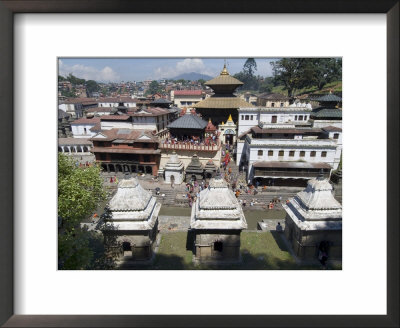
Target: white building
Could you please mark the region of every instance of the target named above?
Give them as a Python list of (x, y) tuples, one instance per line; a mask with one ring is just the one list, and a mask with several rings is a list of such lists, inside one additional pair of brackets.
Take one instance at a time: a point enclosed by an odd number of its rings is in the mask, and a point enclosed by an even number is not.
[(100, 124), (100, 118), (98, 117), (91, 116), (87, 117), (83, 117), (76, 120), (71, 123), (71, 127), (72, 133), (74, 138), (89, 138), (93, 137), (96, 133), (96, 132), (91, 130), (95, 127), (95, 126)]
[(127, 107), (136, 107), (136, 99), (128, 97), (123, 97), (119, 98), (115, 97), (110, 97), (112, 98), (99, 98), (98, 101), (98, 106), (101, 107), (117, 107), (121, 105)]
[(182, 183), (184, 179), (183, 175), (184, 173), (184, 167), (183, 163), (179, 158), (175, 151), (171, 155), (169, 160), (166, 164), (164, 169), (165, 175), (165, 183), (177, 184), (178, 185)]
[(176, 106), (180, 108), (186, 107), (190, 107), (200, 101), (204, 99), (205, 97), (202, 90), (171, 90), (171, 95), (170, 93), (171, 100), (174, 104)]
[[(323, 117), (318, 117), (318, 113), (312, 111), (311, 106), (305, 104), (295, 105), (279, 108), (266, 107), (256, 108), (239, 108), (239, 133), (237, 147), (237, 164), (247, 172), (248, 180), (254, 180), (263, 184), (282, 185), (305, 185), (307, 180), (317, 176), (321, 172), (328, 178), (332, 170), (337, 169), (341, 158), (342, 142), (341, 115), (336, 117), (327, 116), (328, 120)], [(322, 119), (326, 122), (318, 124)], [(327, 126), (327, 121), (332, 124)]]
[(134, 129), (147, 130), (151, 130), (159, 132), (166, 129), (166, 127), (171, 120), (171, 118), (175, 114), (167, 109), (155, 107), (151, 108), (144, 108), (137, 110), (133, 112), (122, 113), (119, 115), (105, 115), (101, 116), (101, 130), (109, 130), (115, 128)]

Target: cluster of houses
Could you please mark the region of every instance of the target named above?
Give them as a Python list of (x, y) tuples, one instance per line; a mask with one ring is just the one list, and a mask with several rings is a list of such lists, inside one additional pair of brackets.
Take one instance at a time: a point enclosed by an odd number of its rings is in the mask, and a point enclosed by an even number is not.
[[(80, 98), (59, 102), (59, 151), (71, 155), (79, 161), (85, 156), (92, 156), (91, 161), (96, 161), (107, 174), (146, 174), (162, 177), (164, 182), (178, 184), (191, 180), (210, 179), (209, 187), (202, 191), (192, 207), (191, 227), (194, 253), (199, 260), (239, 259), (240, 232), (247, 227), (241, 207), (224, 180), (220, 178), (218, 172), (221, 162), (222, 153), (226, 148), (233, 149), (234, 157), (239, 170), (245, 174), (249, 184), (269, 186), (288, 186), (307, 187), (284, 207), (287, 212), (285, 233), (300, 257), (315, 257), (315, 245), (325, 240), (335, 240), (335, 256), (341, 257), (341, 206), (332, 196), (332, 187), (328, 181), (333, 171), (340, 169), (342, 146), (342, 99), (334, 94), (329, 94), (313, 99), (313, 104), (302, 102), (290, 102), (288, 97), (275, 94), (237, 96), (235, 92), (243, 83), (231, 76), (225, 66), (219, 76), (205, 83), (209, 90), (171, 90), (170, 99), (159, 97), (142, 100), (129, 97), (105, 98)], [(121, 180), (117, 193), (110, 203), (110, 217), (104, 231), (107, 242), (115, 254), (133, 259), (150, 258), (157, 230), (157, 216), (160, 208), (155, 199), (142, 188), (135, 177)]]

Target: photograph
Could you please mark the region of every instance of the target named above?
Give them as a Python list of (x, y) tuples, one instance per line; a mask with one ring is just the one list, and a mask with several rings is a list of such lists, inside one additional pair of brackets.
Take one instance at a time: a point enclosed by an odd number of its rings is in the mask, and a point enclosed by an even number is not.
[(63, 270), (142, 270), (188, 270), (205, 269), (252, 270), (341, 269), (342, 247), (342, 58), (230, 58), (58, 58), (58, 269)]
[(96, 58), (60, 57), (58, 61), (58, 270), (342, 270), (342, 58)]

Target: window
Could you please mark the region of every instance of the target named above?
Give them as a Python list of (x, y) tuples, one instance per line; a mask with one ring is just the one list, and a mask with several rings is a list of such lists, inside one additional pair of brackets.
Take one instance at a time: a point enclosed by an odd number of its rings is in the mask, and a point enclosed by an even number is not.
[(84, 128), (84, 134), (88, 133), (87, 132), (87, 128)]
[(294, 157), (295, 155), (295, 151), (291, 150), (290, 152), (289, 150), (289, 155), (290, 157)]
[(263, 154), (263, 150), (258, 150), (258, 156), (262, 156)]
[(249, 115), (245, 115), (245, 120), (249, 120)]
[(326, 151), (322, 151), (321, 153), (321, 157), (327, 157), (327, 152)]
[(335, 133), (333, 136), (334, 139), (338, 139), (339, 137), (339, 133)]
[(244, 115), (241, 115), (241, 120), (244, 120)]
[(316, 151), (311, 151), (310, 153), (310, 157), (316, 157)]
[(300, 157), (305, 157), (305, 151), (300, 151)]
[(274, 154), (273, 150), (269, 150), (268, 152), (268, 156), (273, 156), (273, 152)]
[(284, 156), (284, 151), (282, 150), (279, 151), (279, 156)]
[(284, 103), (280, 103), (280, 107), (283, 107), (284, 105)]
[(277, 116), (273, 115), (275, 116), (272, 116), (271, 122), (273, 123), (277, 123)]
[(271, 103), (271, 107), (275, 107), (275, 103)]
[(250, 118), (250, 120), (253, 120), (253, 115), (251, 115)]
[(296, 116), (295, 114), (295, 120), (299, 119), (298, 118), (297, 114)]
[(299, 117), (299, 121), (302, 121), (303, 120), (303, 116), (301, 115), (299, 115), (298, 119)]

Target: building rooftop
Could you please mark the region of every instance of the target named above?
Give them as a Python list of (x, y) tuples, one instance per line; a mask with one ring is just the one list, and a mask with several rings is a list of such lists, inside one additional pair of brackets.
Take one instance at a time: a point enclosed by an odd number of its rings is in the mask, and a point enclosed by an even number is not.
[(196, 129), (201, 130), (205, 129), (208, 123), (207, 122), (196, 115), (189, 114), (185, 114), (171, 123), (166, 127), (169, 129), (171, 128), (176, 129)]
[(255, 106), (254, 106), (242, 99), (235, 96), (227, 97), (221, 97), (214, 95), (212, 96), (207, 98), (193, 105), (194, 108), (208, 108), (225, 109), (245, 107), (248, 108), (255, 108)]
[(342, 100), (342, 98), (335, 95), (331, 93), (326, 95), (319, 97), (311, 99), (314, 101), (321, 102), (341, 102)]
[(302, 168), (309, 169), (307, 168), (320, 169), (331, 169), (330, 165), (326, 163), (316, 163), (304, 162), (290, 161), (286, 162), (280, 161), (259, 161), (261, 162), (256, 162), (252, 165), (256, 168), (260, 167), (261, 168)]
[(88, 139), (84, 138), (58, 138), (58, 145), (88, 145), (92, 146), (92, 142)]
[(325, 118), (342, 119), (342, 110), (338, 108), (328, 108), (321, 107), (314, 109), (310, 116), (312, 118), (323, 119)]
[(151, 130), (127, 129), (122, 129), (115, 128), (108, 130), (102, 130), (90, 140), (105, 141), (124, 140), (124, 142), (131, 142), (129, 143), (138, 142), (157, 143), (158, 141), (157, 137), (153, 135)]
[(290, 99), (290, 98), (284, 95), (276, 93), (264, 93), (260, 95), (259, 94), (258, 98), (263, 99), (272, 100), (276, 100), (289, 101)]
[(312, 133), (317, 134), (322, 132), (322, 130), (318, 128), (301, 128), (303, 129), (297, 128), (265, 128), (265, 129), (258, 127), (260, 126), (256, 126), (251, 128), (251, 129), (254, 133), (261, 134), (303, 134)]
[(100, 118), (98, 117), (86, 118), (88, 117), (83, 117), (71, 122), (72, 125), (77, 124), (88, 125), (92, 124), (94, 125), (100, 122)]

